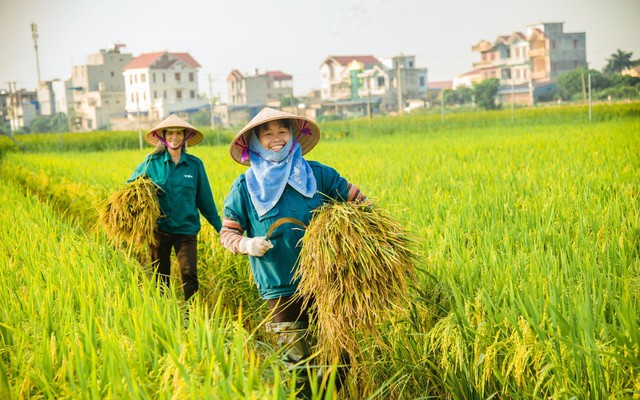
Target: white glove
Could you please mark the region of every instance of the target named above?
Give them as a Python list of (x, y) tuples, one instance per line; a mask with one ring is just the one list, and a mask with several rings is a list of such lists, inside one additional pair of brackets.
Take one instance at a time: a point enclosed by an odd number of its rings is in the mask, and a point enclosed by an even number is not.
[(239, 243), (239, 252), (245, 254), (256, 257), (260, 257), (264, 255), (269, 249), (273, 248), (273, 244), (264, 237), (252, 237), (254, 238), (243, 237)]

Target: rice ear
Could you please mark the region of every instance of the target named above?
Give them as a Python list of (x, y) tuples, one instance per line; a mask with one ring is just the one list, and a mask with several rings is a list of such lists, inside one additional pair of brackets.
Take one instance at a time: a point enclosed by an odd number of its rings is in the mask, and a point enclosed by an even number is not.
[(385, 211), (379, 206), (373, 207), (369, 204), (346, 202), (330, 202), (316, 210), (302, 240), (303, 244), (295, 277), (299, 279), (298, 293), (307, 305), (312, 307), (318, 339), (318, 350), (325, 363), (348, 354), (353, 363), (359, 352), (358, 338), (362, 335), (377, 335), (376, 325), (381, 321), (389, 318), (406, 304), (409, 284), (414, 281), (416, 255), (413, 250), (416, 240), (410, 235)]
[(155, 241), (154, 232), (157, 226), (157, 221), (161, 216), (157, 193), (160, 188), (149, 177), (141, 176), (113, 193), (101, 204), (99, 212), (99, 220), (111, 243), (116, 246), (128, 245), (140, 250)]

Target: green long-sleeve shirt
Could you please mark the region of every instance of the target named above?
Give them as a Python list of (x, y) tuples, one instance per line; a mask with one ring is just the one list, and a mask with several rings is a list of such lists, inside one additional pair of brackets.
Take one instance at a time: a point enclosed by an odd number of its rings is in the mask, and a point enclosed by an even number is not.
[(158, 230), (167, 234), (196, 235), (201, 227), (199, 212), (219, 232), (221, 228), (221, 220), (214, 201), (211, 189), (203, 163), (199, 158), (183, 152), (178, 163), (174, 163), (168, 151), (166, 151), (162, 153), (148, 155), (142, 163), (137, 167), (127, 182), (131, 182), (139, 176), (145, 175), (162, 188), (158, 193), (159, 204), (163, 216), (158, 220)]
[[(317, 193), (311, 198), (306, 198), (291, 187), (287, 185), (279, 200), (274, 207), (263, 216), (258, 215), (251, 201), (244, 174), (234, 182), (224, 204), (225, 224), (229, 224), (232, 230), (238, 225), (240, 230), (245, 231), (248, 237), (265, 236), (272, 224), (280, 218), (287, 217), (296, 219), (305, 224), (309, 224), (314, 210), (330, 199), (347, 201), (353, 199), (359, 192), (356, 186), (351, 184), (332, 168), (313, 161), (308, 161), (317, 182)], [(300, 240), (304, 234), (304, 228), (289, 224), (278, 227), (270, 239), (274, 246), (261, 257), (249, 257), (253, 275), (262, 298), (269, 299), (292, 295), (298, 287), (298, 281), (293, 279), (297, 265), (297, 260), (300, 253)]]

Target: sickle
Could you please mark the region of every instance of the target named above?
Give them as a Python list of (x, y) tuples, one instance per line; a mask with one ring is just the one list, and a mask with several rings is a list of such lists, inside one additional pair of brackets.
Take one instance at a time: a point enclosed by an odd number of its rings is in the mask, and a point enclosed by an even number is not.
[(308, 226), (301, 221), (297, 219), (288, 217), (283, 217), (285, 218), (280, 218), (278, 219), (270, 226), (266, 236), (266, 240), (269, 240), (273, 238), (272, 235), (273, 235), (275, 230), (280, 226), (287, 223), (290, 223), (298, 225), (304, 228), (308, 228), (306, 227)]

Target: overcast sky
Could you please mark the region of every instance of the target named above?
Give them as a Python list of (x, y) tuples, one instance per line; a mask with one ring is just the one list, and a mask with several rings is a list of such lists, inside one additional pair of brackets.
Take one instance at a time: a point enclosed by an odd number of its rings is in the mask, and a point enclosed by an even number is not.
[(515, 31), (525, 32), (528, 25), (544, 22), (564, 22), (564, 32), (586, 32), (587, 60), (591, 68), (602, 69), (608, 57), (618, 49), (633, 52), (633, 59), (640, 59), (640, 0), (539, 0), (533, 1), (503, 0), (314, 0), (178, 0), (0, 0), (0, 89), (8, 89), (8, 82), (17, 82), (18, 88), (36, 89), (37, 77), (36, 59), (30, 24), (37, 23), (41, 79), (46, 80), (70, 78), (72, 66), (86, 63), (86, 57), (119, 41), (127, 46), (122, 50), (135, 56), (156, 51), (189, 52), (200, 65), (200, 89), (209, 94), (208, 76), (213, 77), (213, 93), (226, 99), (226, 77), (233, 68), (250, 74), (254, 71), (277, 70), (293, 75), (295, 95), (303, 95), (320, 85), (319, 65), (330, 55), (373, 55), (379, 57), (390, 57), (401, 54), (416, 56), (416, 66), (428, 68), (428, 81), (452, 80), (454, 76), (469, 71), (480, 56), (470, 48), (483, 39), (493, 41), (498, 35), (508, 35)]

